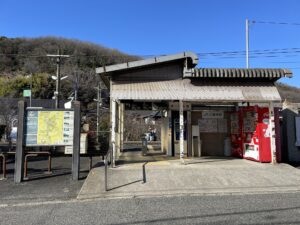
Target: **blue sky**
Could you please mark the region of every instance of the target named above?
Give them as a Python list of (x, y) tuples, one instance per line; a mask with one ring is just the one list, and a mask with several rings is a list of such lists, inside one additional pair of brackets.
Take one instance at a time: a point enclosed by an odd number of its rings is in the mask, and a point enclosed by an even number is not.
[[(77, 39), (92, 42), (108, 47), (118, 49), (126, 53), (144, 56), (154, 55), (169, 54), (190, 50), (200, 54), (198, 67), (245, 67), (245, 57), (243, 51), (245, 51), (245, 19), (249, 17), (250, 21), (298, 23), (294, 25), (286, 24), (250, 23), (250, 51), (250, 67), (277, 67), (290, 68), (294, 73), (294, 77), (290, 79), (282, 79), (283, 82), (300, 87), (300, 1), (296, 0), (207, 0), (109, 0), (50, 0), (46, 1), (40, 0), (0, 0), (0, 36), (15, 37), (37, 37), (50, 35)], [(219, 53), (226, 52), (219, 54), (202, 54), (205, 53)], [(238, 52), (233, 54), (227, 52)]]

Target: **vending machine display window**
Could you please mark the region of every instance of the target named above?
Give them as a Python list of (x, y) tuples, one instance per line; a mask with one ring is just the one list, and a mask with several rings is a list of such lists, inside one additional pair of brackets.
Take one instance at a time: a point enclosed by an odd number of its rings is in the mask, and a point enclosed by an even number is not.
[(258, 115), (258, 113), (254, 111), (248, 111), (243, 114), (243, 132), (247, 133), (251, 133), (255, 132), (257, 123)]
[(243, 156), (243, 148), (242, 143), (243, 145), (242, 138), (242, 125), (241, 121), (240, 112), (238, 111), (236, 112), (232, 112), (230, 116), (230, 120), (231, 142), (231, 154), (232, 156), (242, 158)]

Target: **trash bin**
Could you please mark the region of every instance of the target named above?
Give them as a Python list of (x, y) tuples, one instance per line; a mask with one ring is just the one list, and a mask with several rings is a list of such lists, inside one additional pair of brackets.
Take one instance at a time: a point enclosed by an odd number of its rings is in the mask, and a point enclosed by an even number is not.
[(142, 141), (142, 155), (147, 155), (147, 149), (148, 141), (145, 136), (144, 138), (143, 136)]

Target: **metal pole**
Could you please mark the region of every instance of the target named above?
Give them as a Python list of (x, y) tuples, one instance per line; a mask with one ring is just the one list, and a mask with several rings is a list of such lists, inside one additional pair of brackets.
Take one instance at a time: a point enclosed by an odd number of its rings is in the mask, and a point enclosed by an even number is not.
[(98, 83), (97, 94), (97, 141), (99, 144), (99, 119), (100, 107), (101, 95), (100, 82)]
[(33, 79), (33, 75), (31, 72), (30, 86), (30, 108), (32, 105), (32, 85)]
[(78, 74), (76, 71), (76, 73), (75, 77), (76, 75), (75, 80), (76, 78), (75, 84), (74, 99), (76, 102), (78, 97), (77, 94), (78, 96)]
[(246, 19), (246, 68), (249, 68), (249, 21), (250, 20)]
[(144, 163), (142, 166), (143, 172), (143, 183), (146, 183), (146, 174), (145, 165), (148, 163)]
[(105, 163), (104, 161), (105, 165), (105, 191), (108, 191), (108, 181), (107, 176), (108, 174), (107, 175), (108, 171), (108, 167), (107, 169), (108, 165), (108, 161), (107, 163), (108, 159), (106, 157), (105, 159)]
[(99, 138), (100, 128), (99, 124), (100, 126), (100, 118), (99, 120), (100, 112), (100, 108), (102, 105), (101, 87), (100, 82), (99, 81), (97, 87), (93, 87), (97, 90), (97, 99), (95, 99), (93, 100), (97, 102), (97, 108), (96, 123), (96, 127), (97, 139), (98, 144), (99, 142)]

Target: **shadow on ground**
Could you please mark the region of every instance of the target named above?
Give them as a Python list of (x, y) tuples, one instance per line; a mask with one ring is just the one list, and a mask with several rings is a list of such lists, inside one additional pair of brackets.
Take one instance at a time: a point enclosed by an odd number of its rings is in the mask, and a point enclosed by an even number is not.
[[(14, 183), (14, 160), (9, 160), (7, 167), (7, 179), (3, 180), (0, 180), (0, 204), (13, 203), (32, 201), (46, 201), (57, 200), (74, 199), (79, 192), (89, 172), (89, 159), (86, 157), (81, 157), (80, 161), (81, 165), (80, 180), (74, 182), (71, 178), (71, 173), (72, 157), (68, 156), (52, 157), (52, 173), (47, 173), (48, 162), (46, 158), (38, 158), (37, 160), (31, 159), (28, 164), (28, 179), (19, 184)], [(101, 166), (100, 159), (98, 156), (93, 159), (94, 165)]]

